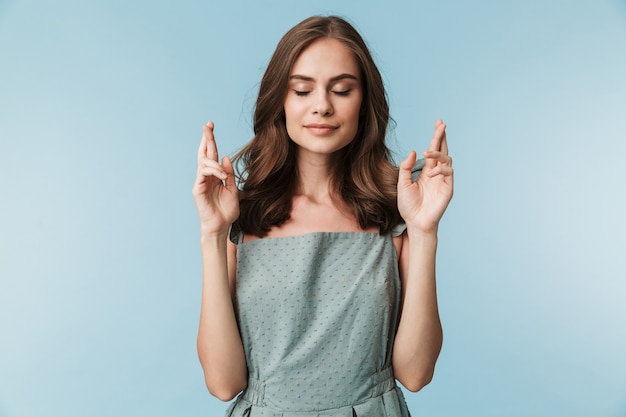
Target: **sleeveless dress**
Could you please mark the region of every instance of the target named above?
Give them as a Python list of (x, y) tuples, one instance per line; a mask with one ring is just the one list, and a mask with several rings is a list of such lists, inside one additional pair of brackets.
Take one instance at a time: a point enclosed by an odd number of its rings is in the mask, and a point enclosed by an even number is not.
[[(235, 308), (248, 367), (248, 386), (225, 412), (228, 417), (410, 417), (403, 395), (394, 378), (391, 363), (392, 348), (399, 319), (401, 289), (396, 252), (392, 237), (401, 235), (407, 226), (399, 225), (384, 235), (366, 232), (319, 232), (296, 236), (258, 239), (243, 243), (243, 235), (235, 226), (231, 230), (231, 240), (238, 245)], [(414, 174), (418, 175), (424, 161), (418, 161)]]
[(384, 235), (365, 232), (321, 232), (289, 237), (265, 238), (242, 243), (242, 234), (232, 228), (231, 239), (238, 244), (237, 255), (236, 310), (249, 373), (248, 386), (225, 413), (229, 417), (409, 417), (409, 413), (402, 394), (395, 382), (391, 365), (393, 342), (398, 323), (401, 292), (396, 251), (391, 238), (404, 232), (401, 226)]

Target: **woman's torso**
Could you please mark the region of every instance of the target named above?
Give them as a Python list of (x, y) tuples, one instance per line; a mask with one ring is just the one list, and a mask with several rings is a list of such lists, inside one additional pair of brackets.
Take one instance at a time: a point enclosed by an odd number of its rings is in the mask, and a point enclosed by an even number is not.
[(231, 415), (238, 416), (238, 412), (252, 408), (299, 413), (326, 410), (324, 415), (343, 415), (360, 407), (369, 415), (407, 416), (408, 412), (391, 370), (391, 355), (394, 337), (399, 317), (400, 284), (393, 236), (402, 232), (401, 228), (384, 235), (366, 232), (316, 232), (296, 236), (267, 238), (243, 242), (243, 235), (233, 229), (233, 239), (237, 244), (236, 309), (249, 372), (249, 387), (230, 409)]

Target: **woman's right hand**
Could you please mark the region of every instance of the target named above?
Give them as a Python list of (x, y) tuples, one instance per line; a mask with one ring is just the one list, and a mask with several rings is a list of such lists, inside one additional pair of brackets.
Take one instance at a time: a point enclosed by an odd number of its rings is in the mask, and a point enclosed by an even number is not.
[(198, 165), (197, 176), (192, 191), (200, 220), (202, 233), (215, 234), (227, 233), (230, 226), (239, 216), (239, 208), (238, 191), (235, 180), (234, 171), (230, 158), (226, 155), (222, 160), (222, 165), (218, 161), (218, 153), (213, 132), (214, 128), (214, 123), (210, 121), (203, 128), (203, 134), (198, 153)]

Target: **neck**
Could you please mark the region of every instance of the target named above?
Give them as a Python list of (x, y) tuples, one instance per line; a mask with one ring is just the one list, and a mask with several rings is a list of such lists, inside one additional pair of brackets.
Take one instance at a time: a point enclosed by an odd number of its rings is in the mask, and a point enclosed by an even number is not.
[(299, 155), (298, 162), (298, 175), (299, 181), (296, 190), (296, 195), (305, 196), (314, 201), (322, 201), (333, 200), (334, 191), (331, 187), (332, 171), (331, 158), (327, 155), (316, 155), (314, 156), (308, 155), (304, 158)]

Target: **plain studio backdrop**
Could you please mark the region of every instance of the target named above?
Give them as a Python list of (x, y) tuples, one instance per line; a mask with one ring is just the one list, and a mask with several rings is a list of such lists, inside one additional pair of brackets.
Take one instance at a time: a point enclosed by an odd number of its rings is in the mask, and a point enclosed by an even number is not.
[(365, 37), (383, 74), (396, 127), (389, 135), (397, 160), (426, 147), (437, 118), (445, 120), (456, 171), (456, 195), (441, 224), (438, 269), (439, 300), (445, 338), (434, 381), (419, 393), (406, 395), (414, 416), (513, 417), (626, 417), (626, 166), (626, 2), (613, 0), (564, 1), (314, 1), (58, 1), (0, 0), (0, 417), (221, 416), (227, 405), (211, 397), (205, 388), (195, 348), (201, 281), (198, 222), (191, 194), (202, 123), (214, 119), (220, 153), (231, 154), (252, 137), (252, 111), (261, 76), (279, 38), (293, 25), (312, 14), (337, 14), (349, 18)]

